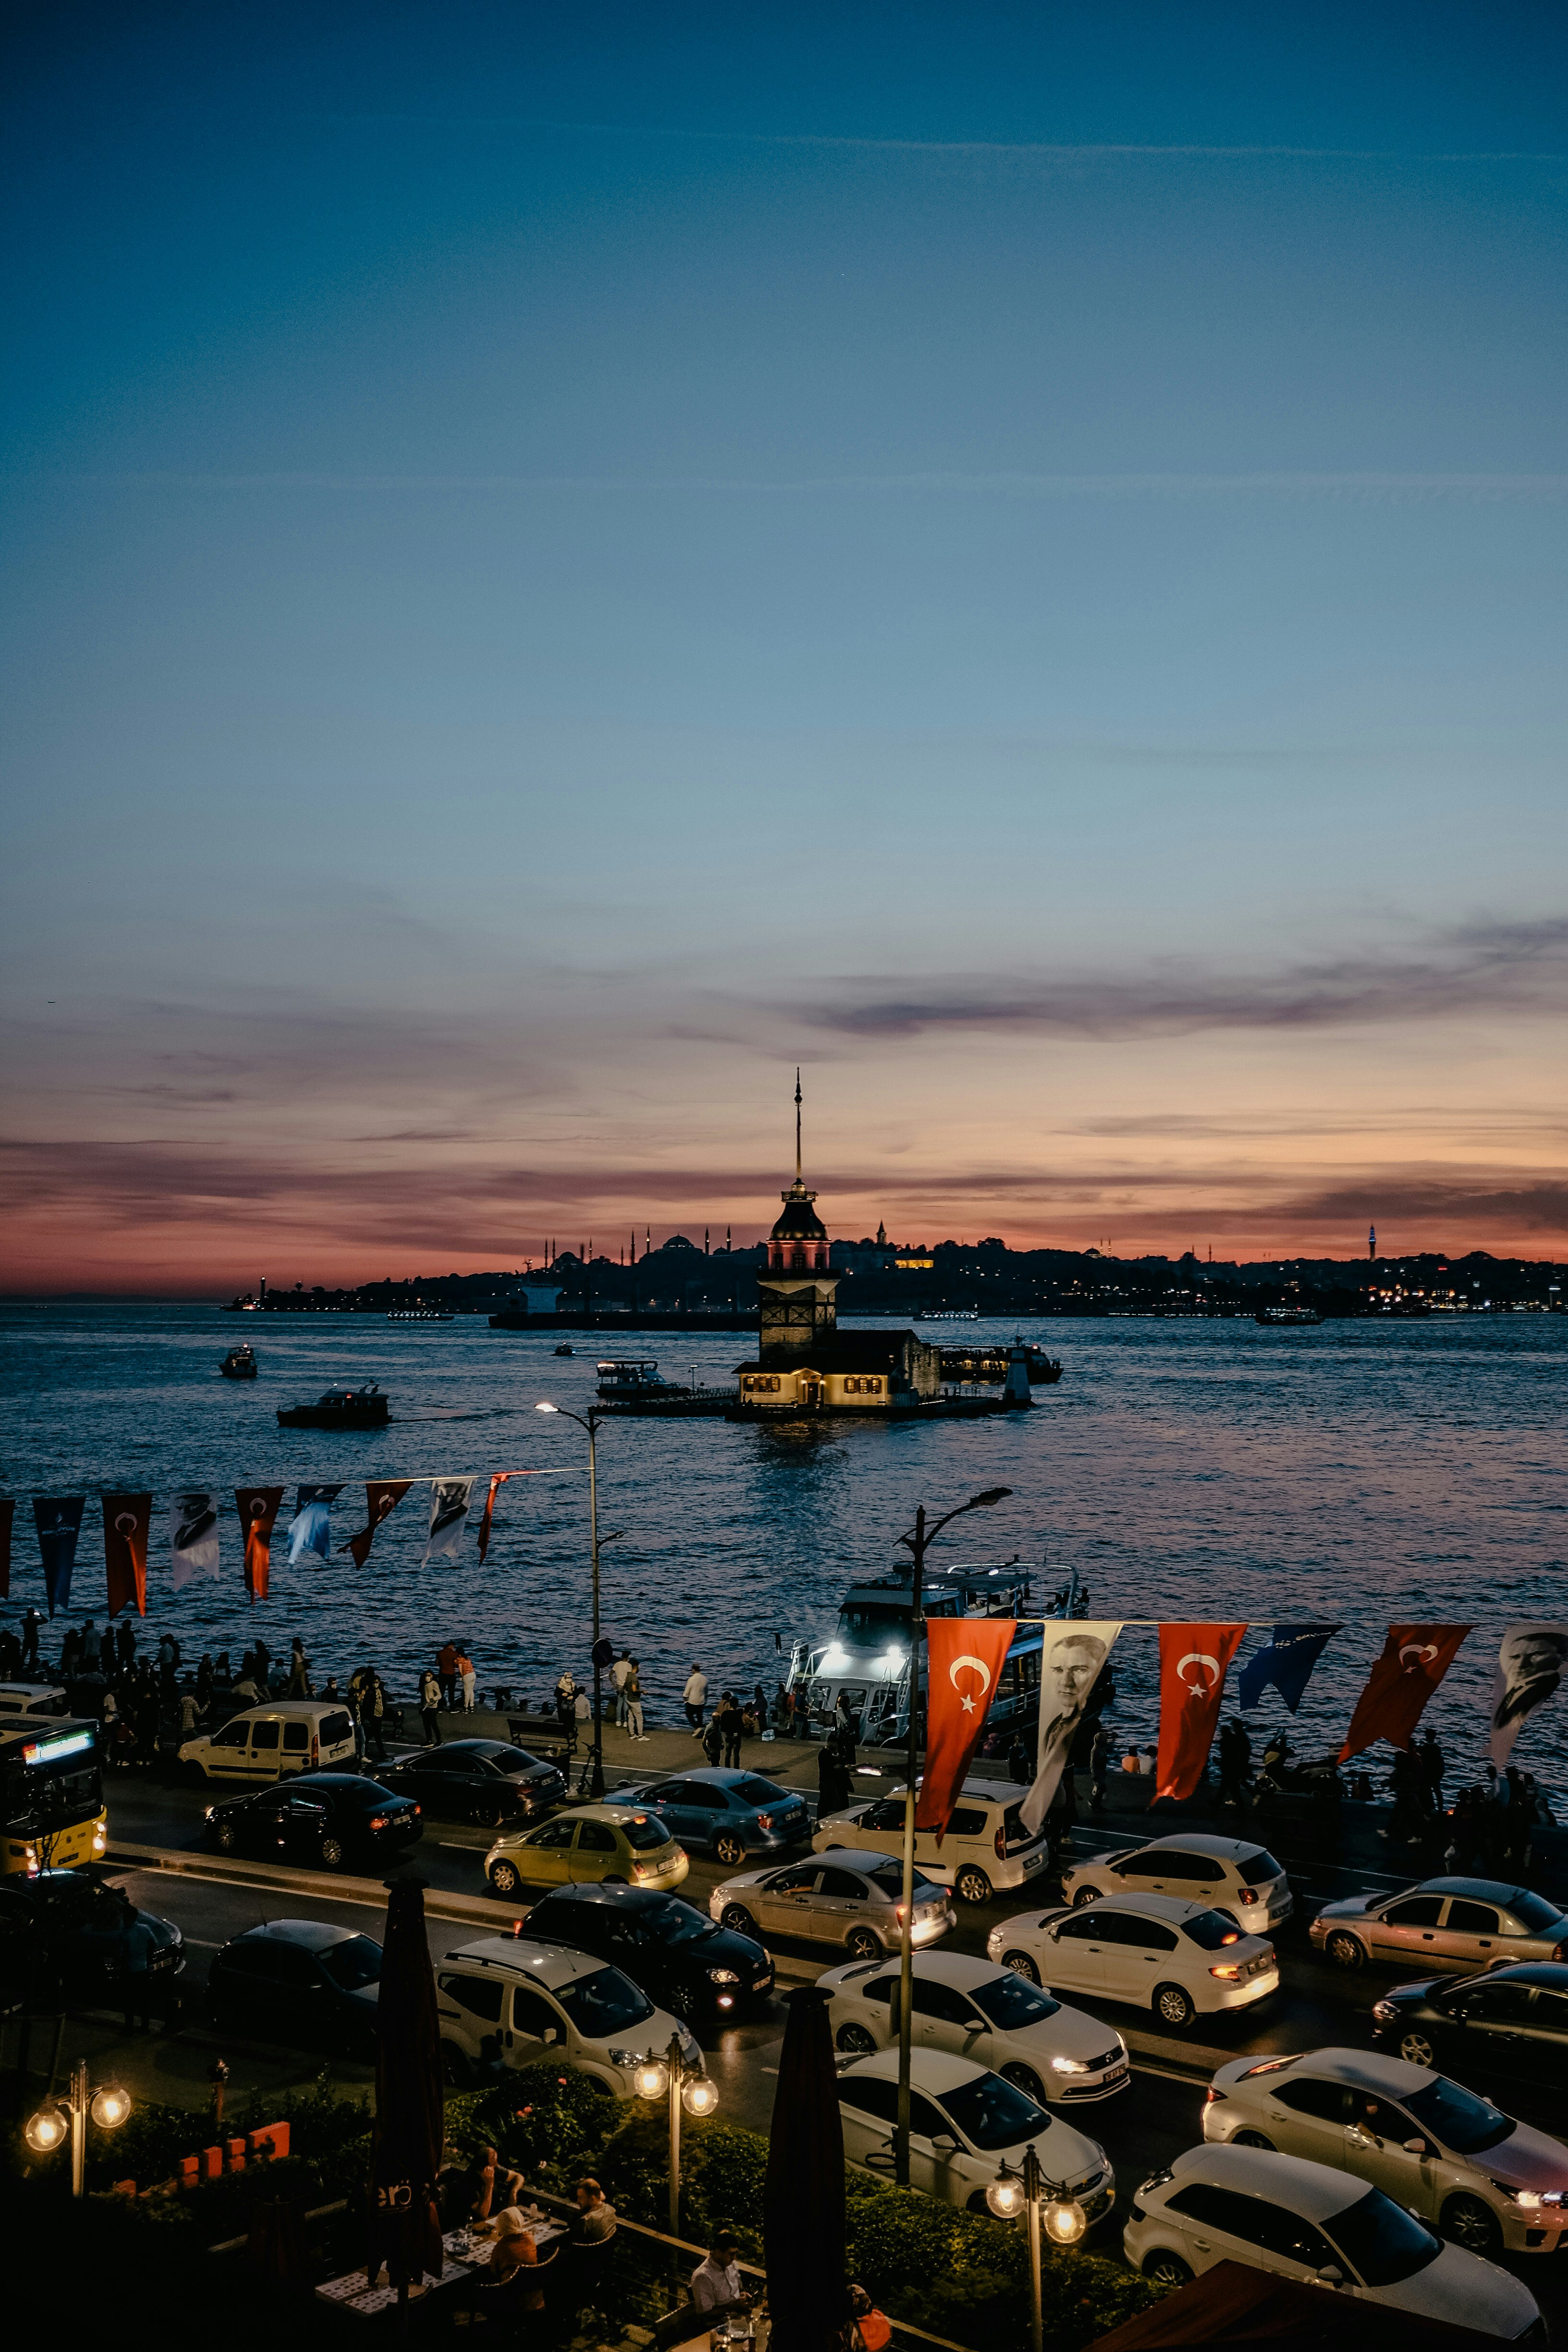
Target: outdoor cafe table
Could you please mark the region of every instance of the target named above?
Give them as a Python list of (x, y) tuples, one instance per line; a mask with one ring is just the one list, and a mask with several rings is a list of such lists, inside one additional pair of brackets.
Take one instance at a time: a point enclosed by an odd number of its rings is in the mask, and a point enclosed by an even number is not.
[[(316, 2294), (342, 2309), (368, 2318), (397, 2305), (398, 2289), (388, 2284), (370, 2284), (363, 2266), (317, 2286)], [(467, 2230), (452, 2230), (444, 2234), (442, 2243), (446, 2258), (441, 2277), (426, 2281), (411, 2293), (411, 2301), (421, 2300), (489, 2265), (494, 2242), (485, 2240), (471, 2244)], [(529, 2225), (536, 2246), (542, 2247), (565, 2233), (562, 2223), (542, 2219)]]

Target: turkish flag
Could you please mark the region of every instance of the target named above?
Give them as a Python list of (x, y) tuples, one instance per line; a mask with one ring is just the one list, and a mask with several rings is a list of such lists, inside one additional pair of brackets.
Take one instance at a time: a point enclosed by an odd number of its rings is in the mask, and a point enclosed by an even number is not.
[(1185, 1799), (1200, 1785), (1217, 1723), (1226, 1671), (1247, 1629), (1246, 1624), (1163, 1623), (1160, 1624), (1161, 1705), (1155, 1796)]
[(478, 1538), (478, 1553), (481, 1565), (486, 1561), (490, 1537), (495, 1499), (499, 1486), (515, 1474), (493, 1474), (490, 1478)]
[(105, 1495), (101, 1498), (110, 1618), (116, 1616), (122, 1608), (132, 1606), (143, 1617), (146, 1612), (146, 1574), (152, 1505), (151, 1494)]
[(408, 1480), (366, 1481), (367, 1525), (338, 1549), (352, 1552), (356, 1567), (363, 1570), (365, 1566), (376, 1529), (405, 1497), (414, 1481)]
[(1018, 1626), (1013, 1618), (927, 1619), (926, 1624), (928, 1677), (925, 1771), (916, 1803), (916, 1827), (935, 1832), (939, 1847), (983, 1732), (990, 1702)]
[(285, 1491), (282, 1486), (235, 1490), (237, 1507), (245, 1533), (244, 1571), (247, 1590), (252, 1603), (268, 1597), (270, 1559), (270, 1540)]
[(1342, 1762), (1384, 1738), (1399, 1749), (1409, 1747), (1422, 1712), (1444, 1676), (1471, 1627), (1468, 1625), (1390, 1625), (1384, 1652), (1373, 1666), (1358, 1702), (1339, 1760)]

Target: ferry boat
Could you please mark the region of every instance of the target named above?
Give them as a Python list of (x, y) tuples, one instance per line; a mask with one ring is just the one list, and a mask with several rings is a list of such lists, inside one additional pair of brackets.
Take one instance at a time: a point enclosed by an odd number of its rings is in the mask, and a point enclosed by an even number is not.
[(375, 1381), (353, 1386), (334, 1385), (316, 1403), (279, 1409), (276, 1416), (280, 1426), (328, 1429), (369, 1429), (385, 1427), (389, 1417), (389, 1403)]
[(247, 1341), (231, 1349), (221, 1361), (219, 1369), (223, 1376), (234, 1380), (252, 1380), (258, 1377), (258, 1367), (251, 1345)]
[[(841, 1601), (837, 1630), (830, 1641), (815, 1645), (796, 1641), (792, 1650), (787, 1683), (806, 1716), (808, 1737), (823, 1738), (832, 1728), (841, 1696), (860, 1724), (860, 1745), (890, 1747), (907, 1741), (913, 1570), (904, 1565), (884, 1578), (850, 1586)], [(925, 1618), (1023, 1617), (1031, 1608), (1031, 1572), (1014, 1560), (926, 1568), (921, 1605)], [(1022, 1624), (1008, 1652), (987, 1718), (986, 1748), (990, 1750), (1032, 1730), (1037, 1720), (1043, 1633), (1039, 1622)]]
[(390, 1323), (415, 1322), (448, 1322), (455, 1319), (452, 1311), (431, 1309), (408, 1309), (389, 1311), (385, 1319)]
[(658, 1375), (657, 1360), (603, 1360), (596, 1363), (597, 1394), (602, 1399), (613, 1402), (637, 1401), (654, 1396), (672, 1397), (688, 1391)]
[(1264, 1307), (1255, 1315), (1255, 1322), (1260, 1326), (1273, 1328), (1297, 1328), (1319, 1326), (1322, 1320), (1321, 1313), (1313, 1307), (1299, 1306), (1274, 1306)]

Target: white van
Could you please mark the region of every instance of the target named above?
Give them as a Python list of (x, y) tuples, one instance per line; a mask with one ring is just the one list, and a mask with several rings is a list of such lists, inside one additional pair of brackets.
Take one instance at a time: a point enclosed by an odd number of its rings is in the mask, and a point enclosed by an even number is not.
[(267, 1782), (299, 1771), (353, 1768), (357, 1755), (352, 1717), (342, 1706), (283, 1700), (254, 1706), (230, 1718), (216, 1733), (193, 1738), (181, 1745), (177, 1758), (189, 1775), (236, 1782)]
[(444, 2075), (451, 2083), (472, 2082), (474, 2065), (493, 2052), (505, 2067), (518, 2067), (541, 2058), (556, 2057), (586, 2074), (602, 2089), (625, 2101), (635, 2096), (634, 2074), (649, 2052), (661, 2055), (677, 2037), (689, 2074), (705, 2072), (702, 2051), (686, 2024), (655, 2006), (633, 1979), (595, 1956), (556, 1945), (536, 1945), (511, 1936), (487, 1937), (450, 1950), (437, 1963), (437, 2005)]
[[(1049, 1851), (1046, 1832), (1030, 1832), (1020, 1819), (1023, 1792), (1014, 1785), (971, 1781), (962, 1789), (940, 1848), (933, 1832), (916, 1831), (915, 1864), (924, 1875), (949, 1887), (960, 1901), (976, 1905), (989, 1900), (994, 1892), (1023, 1888), (1044, 1869)], [(901, 1859), (905, 1812), (904, 1783), (900, 1783), (886, 1794), (822, 1817), (813, 1839), (813, 1848), (867, 1848)]]

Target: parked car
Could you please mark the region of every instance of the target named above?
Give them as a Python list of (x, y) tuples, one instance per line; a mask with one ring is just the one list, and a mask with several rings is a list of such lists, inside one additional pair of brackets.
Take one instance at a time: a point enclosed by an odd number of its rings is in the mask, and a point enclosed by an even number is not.
[[(1333, 2166), (1233, 2145), (1189, 2149), (1149, 2177), (1137, 2190), (1123, 2234), (1124, 2255), (1131, 2266), (1159, 2284), (1179, 2285), (1224, 2260), (1240, 2263), (1293, 2280), (1352, 2291), (1366, 2301), (1422, 2320), (1441, 2320), (1544, 2350), (1548, 2337), (1538, 2307), (1528, 2290), (1501, 2268), (1439, 2238), (1391, 2197)], [(1420, 2340), (1405, 2328), (1390, 2343)]]
[(1407, 1966), (1413, 1959), (1451, 1970), (1489, 1969), (1505, 1960), (1568, 1961), (1568, 1918), (1557, 1905), (1533, 1891), (1505, 1883), (1458, 1877), (1427, 1878), (1414, 1889), (1349, 1898), (1324, 1906), (1310, 1925), (1310, 1939), (1335, 1964), (1352, 1969), (1373, 1960)]
[(516, 1894), (525, 1883), (555, 1885), (577, 1883), (623, 1884), (669, 1890), (682, 1883), (689, 1872), (689, 1859), (661, 1822), (644, 1810), (611, 1803), (595, 1803), (559, 1814), (542, 1826), (521, 1832), (502, 1832), (485, 1856), (484, 1871), (493, 1892), (505, 1897)]
[[(725, 1881), (710, 1895), (710, 1916), (739, 1933), (764, 1937), (781, 1936), (844, 1946), (856, 1958), (878, 1958), (900, 1944), (901, 1870), (894, 1862), (837, 1848), (802, 1862), (742, 1874)], [(913, 1883), (912, 1941), (918, 1948), (938, 1941), (955, 1923), (945, 1890), (917, 1872)]]
[(278, 1700), (255, 1706), (231, 1717), (216, 1733), (188, 1738), (178, 1748), (178, 1761), (188, 1778), (252, 1782), (272, 1781), (293, 1773), (341, 1767), (353, 1769), (357, 1759), (353, 1723), (343, 1707), (304, 1701)]
[[(1049, 1843), (1045, 1829), (1030, 1832), (1021, 1820), (1021, 1795), (1001, 1791), (992, 1785), (968, 1783), (962, 1790), (940, 1848), (934, 1832), (916, 1831), (915, 1860), (926, 1877), (950, 1888), (958, 1900), (973, 1905), (984, 1903), (996, 1892), (1022, 1887), (1046, 1867)], [(821, 1818), (812, 1841), (815, 1850), (870, 1849), (897, 1858), (901, 1856), (906, 1803), (904, 1783), (891, 1790)]]
[(687, 2027), (654, 2003), (626, 1974), (592, 1956), (553, 1944), (499, 1937), (483, 1938), (448, 1952), (437, 1966), (437, 1990), (443, 2059), (448, 2079), (466, 2082), (489, 2059), (512, 2069), (545, 2056), (555, 2056), (584, 2072), (605, 2090), (624, 2100), (634, 2096), (633, 2073), (649, 2053), (662, 2053), (677, 2035), (689, 2069), (704, 2071), (703, 2053)]
[(1558, 1963), (1506, 1964), (1479, 1976), (1444, 1976), (1394, 1988), (1373, 2005), (1373, 2037), (1410, 2063), (1451, 2071), (1461, 2078), (1508, 2079), (1540, 2095), (1568, 2091), (1568, 1965)]
[(1271, 2148), (1340, 2168), (1375, 2185), (1456, 2242), (1480, 2254), (1568, 2251), (1568, 2146), (1516, 2120), (1443, 2075), (1381, 2053), (1331, 2047), (1286, 2060), (1235, 2060), (1215, 2072), (1202, 2116), (1205, 2139)]
[(1105, 1853), (1067, 1865), (1059, 1874), (1064, 1898), (1074, 1906), (1087, 1905), (1105, 1894), (1131, 1891), (1166, 1894), (1226, 1912), (1237, 1925), (1255, 1934), (1269, 1934), (1291, 1915), (1293, 1904), (1285, 1867), (1255, 1842), (1193, 1832), (1157, 1839), (1127, 1852)]
[(753, 1772), (742, 1769), (699, 1768), (638, 1789), (616, 1790), (617, 1800), (637, 1801), (657, 1815), (688, 1850), (701, 1849), (730, 1868), (743, 1863), (749, 1853), (786, 1849), (805, 1841), (811, 1824), (804, 1799)]
[(68, 1693), (64, 1686), (44, 1684), (0, 1683), (0, 1717), (17, 1715), (63, 1717), (68, 1713)]
[[(1131, 2079), (1126, 2044), (1113, 2029), (1030, 1984), (1016, 1972), (978, 1957), (939, 1949), (915, 1955), (911, 2037), (914, 2046), (945, 2051), (994, 2071), (1040, 2105), (1062, 2105), (1103, 2099), (1126, 2088)], [(858, 1961), (826, 1970), (816, 1982), (830, 1997), (829, 2027), (838, 2051), (855, 2055), (897, 2046), (898, 1965)]]
[(174, 1923), (139, 1907), (94, 1869), (52, 1869), (29, 1877), (18, 1873), (0, 1877), (0, 1989), (16, 1999), (68, 1998), (89, 2005), (118, 1994), (122, 1969), (121, 1934), (138, 1921), (151, 1928), (156, 1940), (148, 1963), (160, 1989), (174, 1987), (185, 1967), (183, 1934)]
[(415, 1750), (377, 1769), (385, 1787), (417, 1801), (427, 1814), (499, 1828), (510, 1822), (536, 1820), (568, 1797), (567, 1782), (558, 1767), (521, 1748), (495, 1740), (472, 1738)]
[(674, 2014), (689, 2022), (740, 2014), (765, 2005), (773, 1988), (773, 1963), (763, 1947), (752, 1937), (717, 1925), (687, 1898), (664, 1893), (603, 1885), (560, 1887), (533, 1904), (527, 1916), (528, 1937), (535, 1943), (559, 1942), (616, 1964)]
[(336, 2050), (363, 2059), (375, 2056), (382, 1947), (372, 1938), (347, 1928), (308, 1920), (280, 1918), (234, 1937), (216, 1954), (209, 1969), (207, 1993), (214, 2021), (223, 2030), (258, 2038)]
[(298, 1775), (285, 1784), (222, 1800), (205, 1809), (207, 1841), (222, 1853), (240, 1853), (342, 1870), (357, 1862), (384, 1868), (420, 1840), (423, 1825), (418, 1803), (360, 1775), (322, 1772)]
[[(1090, 2222), (1103, 2219), (1115, 2202), (1115, 2171), (1103, 2148), (987, 2068), (947, 2053), (921, 2049), (911, 2052), (910, 2177), (914, 2189), (974, 2212), (989, 2212), (984, 2195), (1004, 2163), (1020, 2169), (1027, 2146), (1033, 2142), (1047, 2179), (1078, 2199)], [(855, 2060), (839, 2070), (838, 2095), (847, 2162), (888, 2176), (898, 2100), (899, 2053), (891, 2050)]]
[(1189, 2027), (1200, 2013), (1247, 2006), (1278, 1990), (1279, 1968), (1269, 1941), (1237, 1927), (1226, 1913), (1173, 1896), (1149, 1894), (1108, 1896), (1080, 1909), (1058, 1908), (1032, 1917), (1017, 1916), (993, 1929), (986, 1943), (989, 1956), (1036, 1983), (1148, 2007), (1163, 2024), (1179, 2032)]

